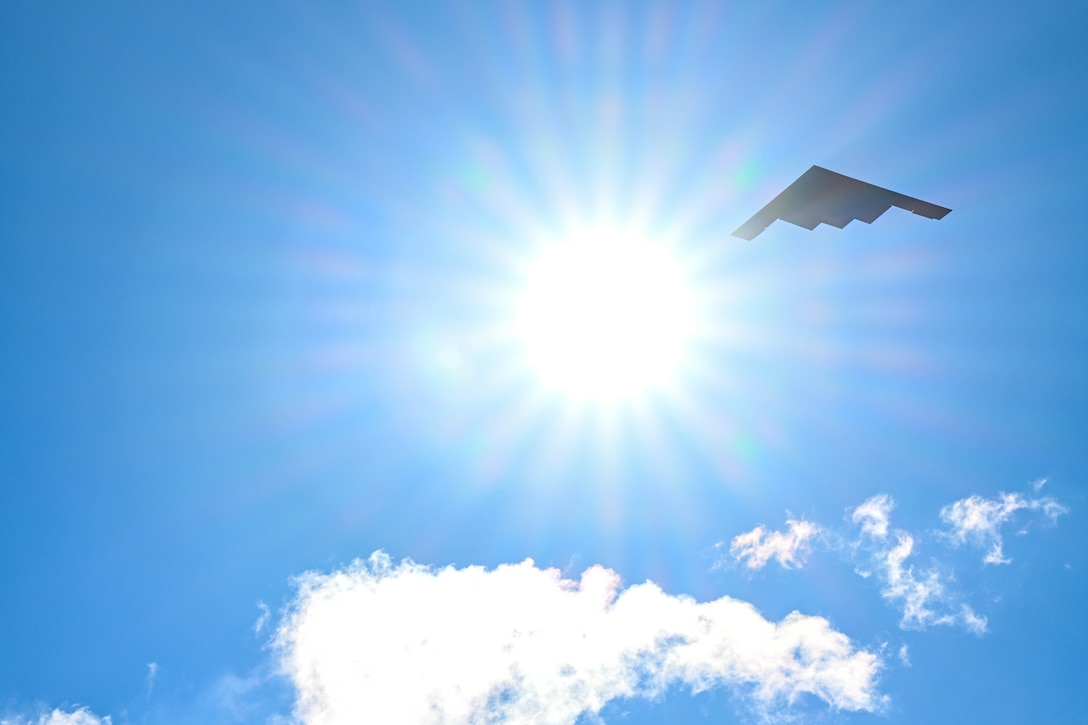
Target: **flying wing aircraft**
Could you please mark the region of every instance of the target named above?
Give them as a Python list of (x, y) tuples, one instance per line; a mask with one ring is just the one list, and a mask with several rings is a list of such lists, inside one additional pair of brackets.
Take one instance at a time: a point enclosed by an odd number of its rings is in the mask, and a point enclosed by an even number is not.
[(775, 220), (780, 219), (811, 230), (823, 222), (841, 229), (856, 218), (869, 224), (894, 205), (930, 219), (940, 219), (949, 213), (950, 209), (882, 188), (814, 165), (734, 232), (733, 235), (748, 240), (753, 239)]

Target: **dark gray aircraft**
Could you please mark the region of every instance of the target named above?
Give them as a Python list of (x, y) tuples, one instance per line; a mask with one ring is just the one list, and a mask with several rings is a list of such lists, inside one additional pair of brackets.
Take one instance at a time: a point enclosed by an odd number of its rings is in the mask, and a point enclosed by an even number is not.
[(814, 165), (734, 232), (733, 235), (748, 240), (753, 239), (775, 220), (780, 219), (810, 230), (823, 223), (842, 228), (855, 219), (870, 223), (894, 205), (930, 219), (940, 219), (949, 213), (950, 209), (882, 188)]

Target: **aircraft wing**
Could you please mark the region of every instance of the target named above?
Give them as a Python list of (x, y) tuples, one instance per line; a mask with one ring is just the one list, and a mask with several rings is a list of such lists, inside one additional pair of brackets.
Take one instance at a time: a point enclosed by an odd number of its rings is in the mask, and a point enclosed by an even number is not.
[(930, 219), (941, 219), (951, 211), (947, 208), (870, 184), (814, 165), (732, 234), (747, 240), (753, 239), (775, 220), (780, 219), (810, 230), (823, 223), (842, 228), (855, 219), (870, 223), (894, 205)]

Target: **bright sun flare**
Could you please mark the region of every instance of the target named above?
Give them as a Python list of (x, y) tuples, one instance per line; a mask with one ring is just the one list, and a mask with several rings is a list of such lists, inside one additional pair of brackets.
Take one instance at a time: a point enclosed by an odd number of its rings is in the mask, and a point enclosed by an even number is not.
[(663, 247), (652, 244), (637, 234), (608, 231), (583, 233), (546, 249), (531, 269), (518, 306), (518, 331), (529, 361), (546, 384), (578, 397), (607, 398), (626, 397), (669, 382), (683, 356), (692, 325), (691, 295), (680, 266)]

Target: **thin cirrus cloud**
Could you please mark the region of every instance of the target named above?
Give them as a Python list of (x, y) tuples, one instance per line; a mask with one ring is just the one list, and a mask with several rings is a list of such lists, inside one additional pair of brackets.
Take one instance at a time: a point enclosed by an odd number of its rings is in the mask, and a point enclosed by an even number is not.
[[(758, 570), (775, 558), (785, 568), (801, 568), (816, 541), (845, 552), (860, 576), (874, 576), (879, 583), (882, 597), (900, 610), (900, 626), (906, 629), (924, 629), (931, 625), (959, 625), (977, 634), (985, 633), (988, 619), (965, 603), (951, 585), (951, 577), (938, 564), (924, 565), (917, 561), (915, 536), (904, 530), (891, 528), (891, 514), (896, 502), (890, 495), (882, 494), (871, 497), (849, 512), (848, 519), (861, 529), (851, 540), (810, 522), (788, 519), (786, 532), (769, 532), (762, 526), (734, 537), (729, 553), (735, 562), (751, 570)], [(939, 538), (956, 544), (973, 543), (987, 549), (984, 563), (1009, 563), (1003, 554), (1001, 527), (1021, 511), (1038, 511), (1053, 521), (1068, 510), (1050, 498), (1026, 498), (1018, 494), (1003, 494), (991, 499), (976, 495), (955, 502), (941, 509), (941, 518), (951, 526), (951, 531), (941, 534)], [(1037, 494), (1042, 484), (1037, 482), (1033, 487)]]
[(149, 698), (154, 688), (159, 667), (156, 662), (149, 662), (147, 666), (146, 687), (147, 685), (146, 693)]
[(257, 606), (260, 612), (260, 614), (254, 624), (253, 629), (255, 635), (259, 636), (265, 627), (269, 622), (271, 618), (271, 612), (268, 606), (262, 601), (258, 601)]
[(882, 658), (858, 647), (823, 618), (793, 613), (776, 623), (767, 620), (750, 604), (727, 597), (700, 603), (688, 597), (667, 595), (651, 581), (621, 589), (619, 575), (598, 565), (585, 570), (578, 582), (567, 580), (556, 569), (540, 569), (530, 560), (489, 570), (479, 567), (431, 569), (408, 561), (396, 564), (380, 552), (331, 574), (309, 573), (300, 577), (298, 594), (274, 638), (282, 668), (297, 689), (296, 717), (309, 725), (350, 722), (472, 723), (479, 722), (574, 724), (581, 715), (596, 715), (608, 703), (622, 698), (657, 697), (674, 685), (697, 692), (724, 686), (743, 694), (750, 705), (763, 715), (787, 712), (809, 694), (836, 710), (881, 710), (886, 700), (877, 690)]
[(91, 712), (88, 708), (83, 707), (68, 711), (57, 709), (33, 717), (21, 716), (10, 718), (0, 718), (0, 725), (111, 725), (112, 721), (109, 716), (99, 717)]

